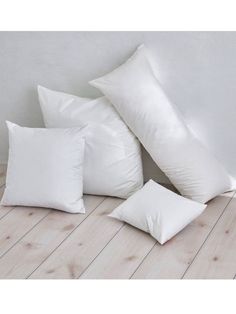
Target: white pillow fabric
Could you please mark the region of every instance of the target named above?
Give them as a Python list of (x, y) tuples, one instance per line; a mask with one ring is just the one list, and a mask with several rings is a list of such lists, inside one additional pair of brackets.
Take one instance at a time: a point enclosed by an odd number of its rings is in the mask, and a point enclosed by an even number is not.
[(0, 205), (45, 207), (52, 208), (71, 213), (85, 213), (85, 210), (82, 197), (83, 195), (83, 178), (82, 174), (83, 170), (84, 146), (84, 128), (58, 129), (42, 129), (21, 127), (13, 123), (7, 122), (9, 133), (9, 156), (6, 181), (6, 188)]
[(197, 201), (204, 203), (218, 195), (234, 188), (234, 181), (228, 174), (223, 167), (193, 135), (186, 125), (179, 111), (169, 100), (163, 91), (154, 74), (147, 56), (146, 48), (142, 45), (137, 50), (131, 58), (122, 65), (110, 73), (89, 83), (102, 91), (113, 104), (124, 120), (130, 128), (139, 139), (156, 163), (182, 195)]
[(115, 209), (109, 216), (126, 222), (137, 228), (149, 233), (161, 244), (163, 244), (170, 239), (201, 214), (206, 207), (206, 205), (187, 199), (165, 188), (150, 179), (142, 189), (137, 192)]
[(38, 90), (40, 103), (46, 127), (52, 128), (57, 127), (72, 127), (89, 123), (86, 134), (86, 138), (84, 168), (84, 193), (90, 194), (114, 196), (124, 198), (128, 197), (143, 186), (143, 175), (140, 145), (138, 140), (128, 128), (114, 108), (106, 98), (102, 97), (92, 100), (50, 90), (39, 85)]

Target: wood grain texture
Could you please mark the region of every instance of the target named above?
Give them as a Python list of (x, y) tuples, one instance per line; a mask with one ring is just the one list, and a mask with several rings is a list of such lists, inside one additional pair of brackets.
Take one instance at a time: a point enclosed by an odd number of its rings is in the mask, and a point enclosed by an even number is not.
[(157, 243), (146, 258), (133, 275), (132, 278), (137, 279), (180, 279), (193, 260), (198, 251), (227, 205), (230, 201), (234, 193), (230, 192), (216, 198), (209, 203), (208, 206), (201, 216), (197, 219), (164, 245), (162, 246)]
[(20, 207), (16, 207), (0, 220), (0, 258), (4, 254), (40, 221), (49, 214), (50, 210), (48, 209), (40, 208)]
[(227, 207), (221, 218), (215, 227), (212, 231), (209, 237), (201, 249), (193, 262), (185, 274), (183, 278), (194, 279), (234, 279), (236, 272), (236, 198), (233, 198)]
[[(96, 196), (84, 196), (87, 211), (85, 215), (74, 215), (43, 208), (17, 207), (10, 207), (0, 206), (0, 278), (27, 278), (54, 279), (70, 278), (91, 279), (176, 279), (180, 278), (189, 279), (236, 279), (236, 195), (232, 192), (218, 197), (211, 201), (203, 214), (175, 237), (162, 246), (147, 234), (112, 218), (106, 216), (124, 200), (113, 198), (107, 198)], [(0, 200), (4, 190), (6, 165), (0, 165)]]
[(85, 196), (84, 199), (86, 210), (86, 214), (70, 214), (57, 211), (51, 211), (47, 217), (46, 217), (21, 240), (5, 255), (0, 260), (0, 278), (25, 278), (31, 274), (60, 244), (64, 240), (78, 227), (80, 223), (86, 219), (90, 214), (104, 199), (104, 197), (94, 196)]
[(126, 279), (130, 277), (138, 266), (142, 261), (155, 244), (156, 242), (150, 235), (137, 229), (129, 225), (125, 225), (109, 244), (107, 245), (101, 253), (82, 275), (80, 278), (83, 279)]
[(36, 279), (44, 278), (48, 279), (52, 278), (67, 279), (73, 279), (78, 277), (96, 257), (99, 253), (120, 229), (122, 227), (123, 223), (112, 219), (107, 216), (114, 208), (120, 204), (123, 200), (112, 198), (107, 198), (101, 205), (97, 207), (89, 217), (71, 234), (69, 238), (65, 240), (62, 244), (30, 277)]

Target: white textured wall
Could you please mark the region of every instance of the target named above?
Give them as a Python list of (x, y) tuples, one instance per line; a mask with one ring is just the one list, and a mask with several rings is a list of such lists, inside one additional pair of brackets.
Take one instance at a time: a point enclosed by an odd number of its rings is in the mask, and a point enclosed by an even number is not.
[[(199, 32), (0, 32), (0, 162), (6, 162), (8, 145), (7, 132), (4, 121), (7, 119), (25, 126), (38, 127), (44, 126), (37, 99), (36, 88), (37, 84), (82, 96), (95, 97), (99, 95), (98, 91), (87, 84), (89, 80), (106, 73), (124, 61), (134, 50), (139, 44), (144, 43), (151, 49), (157, 64), (158, 71), (157, 75), (169, 96), (177, 105), (194, 131), (209, 148), (224, 164), (232, 174), (236, 176), (236, 38), (236, 32), (221, 32), (217, 33)], [(160, 181), (164, 180), (157, 168), (145, 156), (145, 172), (149, 175), (155, 175)]]

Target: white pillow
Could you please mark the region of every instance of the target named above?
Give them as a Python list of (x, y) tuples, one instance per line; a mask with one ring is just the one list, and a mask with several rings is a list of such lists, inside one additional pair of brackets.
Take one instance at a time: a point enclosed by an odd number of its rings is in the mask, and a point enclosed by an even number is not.
[(58, 129), (42, 129), (21, 127), (13, 123), (7, 122), (9, 133), (9, 156), (6, 181), (6, 188), (0, 205), (11, 205), (30, 206), (54, 208), (60, 210), (72, 213), (85, 213), (85, 210), (82, 197), (83, 195), (83, 186), (82, 169), (84, 153), (84, 128)]
[(156, 163), (182, 195), (197, 201), (204, 203), (218, 195), (229, 190), (233, 189), (233, 180), (228, 174), (222, 166), (193, 135), (186, 125), (179, 111), (169, 100), (162, 89), (154, 75), (144, 46), (142, 45), (137, 50), (131, 58), (125, 63), (110, 73), (102, 77), (90, 82), (90, 84), (100, 89), (114, 105), (121, 116), (150, 154)]
[(57, 127), (72, 127), (87, 123), (89, 124), (87, 129), (85, 150), (84, 173), (84, 192), (89, 194), (106, 195), (124, 198), (128, 197), (143, 186), (143, 178), (141, 154), (139, 141), (128, 128), (108, 100), (104, 97), (92, 100), (50, 90), (40, 86), (39, 85), (38, 90), (40, 103), (46, 127), (52, 128)]
[(150, 179), (142, 189), (137, 192), (115, 209), (109, 216), (126, 222), (144, 231), (149, 233), (161, 244), (163, 244), (170, 239), (201, 214), (206, 207), (206, 205), (187, 199), (165, 188)]

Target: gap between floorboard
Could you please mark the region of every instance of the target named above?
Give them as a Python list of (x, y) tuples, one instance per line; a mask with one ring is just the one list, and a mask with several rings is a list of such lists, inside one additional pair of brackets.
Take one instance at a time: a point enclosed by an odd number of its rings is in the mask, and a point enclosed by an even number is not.
[(37, 271), (38, 268), (49, 258), (50, 258), (51, 255), (66, 241), (78, 228), (82, 223), (86, 221), (86, 220), (100, 205), (105, 201), (107, 197), (104, 197), (101, 201), (87, 216), (87, 217), (78, 224), (75, 229), (73, 229), (71, 233), (70, 233), (61, 241), (59, 245), (55, 247), (51, 253), (34, 269), (26, 278), (27, 279), (29, 279), (34, 272)]
[(0, 261), (11, 249), (12, 251), (12, 247), (13, 249), (15, 245), (16, 245), (28, 234), (39, 224), (50, 214), (51, 210), (44, 215), (46, 216), (44, 216), (34, 225), (15, 242), (14, 243), (14, 244), (9, 247), (5, 252), (0, 255)]
[(93, 259), (81, 273), (77, 278), (78, 279), (83, 275), (90, 266), (102, 252), (109, 244), (116, 236), (122, 229), (125, 225), (125, 223), (123, 223), (116, 233), (113, 236), (107, 243), (103, 248)]
[(90, 216), (80, 227), (46, 260), (30, 277), (30, 279), (40, 279), (38, 278), (55, 279), (59, 278), (62, 279), (76, 279), (90, 263), (94, 259), (120, 228), (123, 223), (119, 221), (106, 217), (111, 211), (123, 202), (123, 200), (115, 198), (108, 197)]
[(205, 239), (199, 249), (195, 255), (193, 259), (186, 269), (182, 276), (181, 275), (181, 279), (184, 279), (184, 277), (193, 263), (197, 257), (199, 253), (205, 245), (205, 244), (214, 230), (216, 226), (225, 212), (227, 208), (235, 196), (236, 194), (236, 192), (235, 192), (229, 201), (224, 208), (222, 212), (210, 231)]

